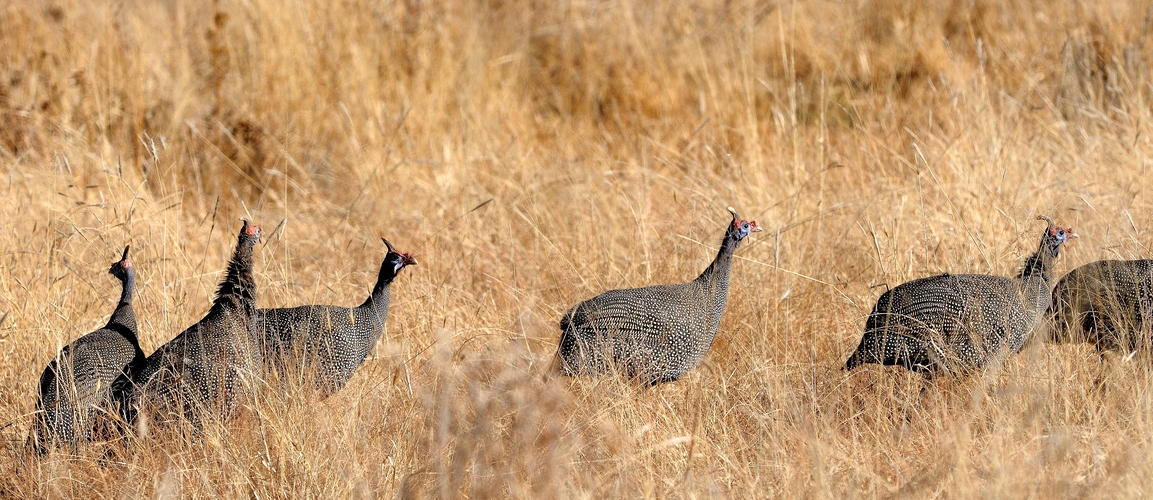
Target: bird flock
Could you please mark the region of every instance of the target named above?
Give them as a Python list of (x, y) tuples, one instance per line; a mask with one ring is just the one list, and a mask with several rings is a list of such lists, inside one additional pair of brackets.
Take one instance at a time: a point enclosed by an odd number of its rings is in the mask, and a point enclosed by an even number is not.
[[(275, 383), (297, 377), (312, 383), (324, 398), (342, 389), (381, 337), (387, 322), (391, 285), (403, 269), (418, 262), (385, 240), (386, 252), (374, 288), (361, 305), (352, 308), (327, 305), (258, 309), (252, 251), (261, 238), (261, 228), (244, 221), (224, 277), (205, 316), (147, 356), (139, 346), (133, 300), (136, 273), (126, 246), (121, 257), (108, 271), (123, 284), (120, 298), (107, 324), (64, 347), (42, 371), (36, 411), (26, 445), (41, 455), (58, 446), (75, 447), (95, 439), (131, 435), (150, 425), (189, 424), (195, 433), (209, 422), (228, 422), (258, 377)], [(863, 364), (898, 365), (931, 377), (946, 373), (965, 375), (1001, 362), (1036, 336), (1051, 342), (1090, 342), (1101, 350), (1136, 351), (1150, 346), (1153, 309), (1153, 260), (1098, 261), (1074, 269), (1053, 286), (1053, 265), (1064, 245), (1078, 234), (1041, 215), (1046, 224), (1036, 251), (1028, 257), (1013, 278), (979, 274), (942, 274), (909, 281), (882, 293), (869, 315), (860, 343), (843, 366), (849, 371)], [(557, 371), (568, 376), (620, 375), (645, 385), (675, 382), (702, 362), (716, 336), (728, 294), (733, 256), (743, 240), (762, 228), (755, 221), (743, 219), (732, 208), (716, 257), (697, 278), (689, 282), (608, 291), (573, 306), (561, 316)]]

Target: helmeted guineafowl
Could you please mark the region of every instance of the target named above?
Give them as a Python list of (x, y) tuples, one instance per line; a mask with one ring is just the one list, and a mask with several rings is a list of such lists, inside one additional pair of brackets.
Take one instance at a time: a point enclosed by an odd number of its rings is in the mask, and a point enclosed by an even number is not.
[(1049, 340), (1055, 342), (1092, 342), (1099, 350), (1123, 350), (1129, 352), (1150, 347), (1151, 335), (1149, 329), (1153, 327), (1153, 260), (1102, 260), (1078, 267), (1060, 279), (1054, 289), (1052, 309), (1053, 321)]
[(306, 370), (301, 373), (313, 382), (323, 395), (330, 395), (342, 389), (379, 340), (385, 328), (390, 300), (390, 285), (404, 267), (418, 263), (409, 253), (397, 252), (388, 241), (382, 239), (388, 250), (382, 262), (376, 283), (370, 295), (360, 306), (353, 308), (325, 305), (307, 305), (289, 308), (272, 308), (258, 310), (256, 318), (257, 328), (263, 333), (266, 344), (266, 369), (280, 370), (281, 378), (289, 376), (286, 370)]
[(1042, 216), (1048, 223), (1037, 251), (1027, 258), (1021, 272), (1014, 278), (972, 274), (956, 275), (944, 274), (906, 282), (884, 293), (878, 300), (868, 318), (862, 340), (844, 367), (849, 370), (866, 363), (902, 366), (929, 375), (942, 371), (963, 373), (980, 368), (1005, 354), (1018, 352), (1028, 339), (1042, 324), (1051, 299), (1052, 267), (1063, 243), (1078, 236), (1070, 229), (1057, 226)]
[(675, 381), (697, 365), (709, 350), (716, 334), (726, 302), (733, 253), (745, 237), (760, 230), (756, 222), (742, 220), (731, 207), (732, 221), (727, 227), (717, 255), (710, 266), (695, 280), (687, 283), (608, 291), (574, 306), (561, 317), (560, 326), (562, 333), (558, 351), (561, 372), (567, 375), (598, 374), (615, 367), (629, 377), (651, 384)]
[(121, 281), (122, 291), (118, 304), (107, 324), (101, 328), (81, 337), (62, 349), (43, 371), (39, 385), (38, 411), (29, 440), (40, 454), (46, 452), (48, 446), (68, 444), (74, 447), (79, 443), (90, 440), (97, 421), (106, 421), (105, 417), (114, 416), (110, 395), (114, 381), (124, 374), (131, 375), (141, 367), (145, 358), (138, 341), (135, 315), (132, 304), (135, 281), (135, 271), (128, 255), (130, 247), (125, 247), (122, 259), (111, 266), (109, 273)]
[(261, 229), (244, 221), (224, 279), (220, 282), (214, 302), (205, 317), (159, 348), (147, 358), (144, 368), (134, 379), (122, 410), (126, 420), (132, 421), (137, 410), (165, 424), (185, 419), (197, 430), (205, 420), (225, 421), (231, 416), (246, 390), (243, 378), (261, 375), (260, 338), (252, 320), (256, 307), (256, 290), (253, 275), (253, 248), (261, 238)]

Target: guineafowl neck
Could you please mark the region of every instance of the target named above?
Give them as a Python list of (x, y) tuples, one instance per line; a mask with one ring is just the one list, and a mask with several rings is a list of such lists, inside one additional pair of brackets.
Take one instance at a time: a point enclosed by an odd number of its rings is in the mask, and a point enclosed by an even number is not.
[(740, 241), (727, 235), (726, 236), (714, 260), (702, 273), (697, 279), (697, 281), (714, 281), (719, 279), (727, 282), (734, 251), (739, 245)]
[(122, 294), (118, 304), (108, 323), (125, 326), (130, 331), (125, 334), (135, 340), (136, 325), (134, 311), (132, 307), (132, 301), (134, 289), (135, 276), (133, 270), (129, 269), (127, 276), (123, 281)]
[(702, 285), (714, 294), (714, 304), (718, 315), (723, 310), (727, 295), (731, 265), (733, 253), (741, 241), (726, 235), (718, 253), (714, 260), (706, 270), (697, 278), (696, 282)]
[(375, 321), (383, 323), (386, 317), (388, 309), (390, 297), (390, 286), (395, 277), (395, 273), (391, 269), (387, 261), (382, 264), (378, 278), (370, 296), (366, 300), (359, 308), (370, 310)]
[(1039, 250), (1026, 259), (1025, 263), (1020, 272), (1017, 278), (1023, 281), (1036, 280), (1040, 280), (1047, 282), (1052, 281), (1052, 264), (1056, 257), (1053, 253), (1044, 248), (1040, 248)]
[[(1017, 279), (1026, 313), (1032, 322), (1031, 331), (1041, 321), (1052, 301), (1051, 287), (1053, 262), (1056, 257), (1056, 251), (1048, 249), (1043, 245), (1038, 251), (1028, 258)], [(1019, 341), (1010, 345), (1014, 353), (1022, 347), (1024, 340)]]
[(120, 333), (134, 342), (135, 344), (137, 339), (136, 332), (137, 328), (132, 304), (121, 302), (112, 315), (109, 321), (109, 326), (117, 325), (125, 328), (116, 328)]
[(122, 281), (122, 293), (118, 304), (132, 304), (135, 284), (135, 273), (133, 269), (129, 268), (126, 273), (126, 277)]
[(247, 307), (255, 309), (256, 299), (256, 292), (252, 269), (252, 253), (255, 241), (242, 239), (238, 244), (233, 256), (229, 263), (225, 279), (220, 283), (217, 293), (216, 303), (220, 304), (224, 301), (238, 300)]

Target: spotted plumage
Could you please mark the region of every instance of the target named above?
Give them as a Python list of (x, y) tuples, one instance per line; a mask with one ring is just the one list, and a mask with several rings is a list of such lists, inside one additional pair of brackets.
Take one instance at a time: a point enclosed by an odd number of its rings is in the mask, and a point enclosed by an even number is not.
[(944, 274), (906, 282), (888, 291), (880, 297), (869, 316), (861, 342), (846, 364), (846, 370), (867, 363), (902, 366), (918, 372), (933, 374), (940, 371), (965, 372), (982, 367), (1006, 354), (1019, 351), (1031, 334), (1040, 327), (1051, 298), (1052, 267), (1062, 244), (1077, 236), (1069, 229), (1056, 226), (1050, 220), (1037, 251), (1027, 259), (1020, 273), (1014, 278), (975, 274), (957, 275)]
[(81, 337), (62, 349), (43, 371), (39, 385), (38, 411), (29, 440), (39, 453), (45, 453), (50, 446), (67, 444), (74, 447), (93, 438), (94, 429), (111, 414), (111, 389), (115, 380), (124, 373), (132, 374), (139, 369), (145, 358), (138, 341), (135, 315), (132, 304), (135, 281), (135, 271), (128, 255), (130, 248), (126, 247), (121, 260), (113, 264), (108, 272), (121, 281), (122, 293), (113, 314), (105, 326)]
[(410, 254), (396, 251), (386, 239), (388, 251), (381, 265), (376, 284), (368, 298), (360, 306), (353, 308), (325, 305), (308, 305), (289, 308), (260, 309), (256, 317), (257, 327), (265, 339), (266, 368), (277, 371), (281, 380), (298, 375), (313, 382), (324, 396), (340, 391), (376, 344), (385, 329), (390, 299), (390, 285), (404, 267), (418, 263)]
[(1153, 327), (1153, 260), (1103, 260), (1080, 266), (1063, 277), (1055, 287), (1052, 308), (1053, 321), (1050, 338), (1052, 342), (1089, 342), (1102, 350), (1121, 350), (1129, 352), (1150, 347), (1151, 336), (1149, 329)]
[(205, 317), (159, 348), (147, 358), (144, 368), (133, 380), (124, 405), (125, 418), (131, 421), (139, 410), (161, 424), (186, 420), (198, 429), (205, 420), (225, 421), (231, 416), (245, 392), (244, 378), (254, 375), (259, 376), (261, 368), (260, 339), (252, 321), (256, 308), (256, 292), (252, 269), (254, 247), (261, 237), (260, 228), (244, 221), (234, 252), (210, 310)]
[(578, 304), (564, 314), (559, 322), (562, 334), (558, 350), (561, 370), (565, 375), (596, 374), (615, 368), (630, 377), (652, 384), (675, 381), (697, 365), (709, 350), (717, 331), (726, 301), (733, 253), (747, 235), (760, 230), (755, 221), (744, 221), (730, 208), (733, 216), (714, 262), (696, 279), (688, 283), (609, 291)]

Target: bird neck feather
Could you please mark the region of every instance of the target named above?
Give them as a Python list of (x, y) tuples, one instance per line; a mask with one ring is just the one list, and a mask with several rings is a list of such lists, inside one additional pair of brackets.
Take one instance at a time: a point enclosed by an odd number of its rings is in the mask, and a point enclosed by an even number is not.
[(255, 310), (256, 298), (256, 289), (252, 269), (253, 259), (252, 255), (255, 241), (242, 236), (237, 245), (228, 266), (226, 275), (219, 285), (214, 305), (223, 307), (229, 304), (238, 303), (241, 307)]
[(370, 295), (360, 307), (362, 309), (372, 309), (374, 312), (374, 321), (383, 321), (384, 317), (387, 313), (390, 296), (390, 286), (397, 274), (387, 258), (382, 262), (378, 277), (378, 279)]
[(1052, 271), (1053, 263), (1057, 256), (1057, 250), (1048, 248), (1044, 241), (1040, 248), (1027, 258), (1017, 278), (1023, 280), (1034, 278), (1042, 279), (1047, 282), (1052, 280)]
[(730, 271), (733, 254), (736, 249), (739, 245), (741, 240), (736, 238), (735, 235), (727, 233), (722, 241), (719, 251), (712, 263), (707, 267), (697, 279), (697, 281), (706, 282), (712, 281), (720, 279), (726, 282)]

